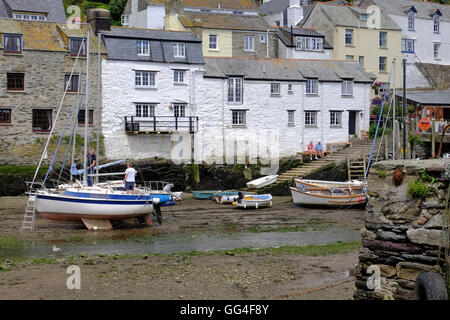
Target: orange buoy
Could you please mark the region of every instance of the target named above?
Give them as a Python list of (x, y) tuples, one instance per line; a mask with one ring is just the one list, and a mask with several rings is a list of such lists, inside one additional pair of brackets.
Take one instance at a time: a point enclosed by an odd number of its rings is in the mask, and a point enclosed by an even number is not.
[(431, 120), (426, 118), (419, 120), (419, 127), (420, 129), (425, 131), (430, 129), (431, 127)]

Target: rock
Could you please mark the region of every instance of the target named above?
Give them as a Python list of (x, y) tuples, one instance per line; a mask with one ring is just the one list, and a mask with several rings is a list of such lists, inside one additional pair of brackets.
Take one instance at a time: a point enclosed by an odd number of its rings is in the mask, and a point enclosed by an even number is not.
[(428, 220), (430, 220), (433, 216), (430, 214), (426, 212), (424, 213), (422, 212), (423, 217), (424, 217)]
[(405, 289), (414, 290), (415, 288), (415, 281), (406, 280), (402, 279), (396, 279), (396, 281), (399, 285), (401, 287)]
[(444, 236), (444, 232), (439, 230), (431, 230), (423, 228), (418, 229), (414, 229), (410, 228), (407, 232), (407, 237), (409, 238), (412, 243), (429, 245), (438, 246), (441, 244), (442, 237)]
[[(407, 239), (406, 235), (388, 231), (379, 230), (376, 234), (376, 237), (383, 240), (389, 240), (400, 241), (405, 240)], [(369, 239), (372, 240), (374, 239)]]
[(435, 263), (437, 260), (437, 255), (435, 256), (429, 256), (418, 254), (403, 254), (400, 256), (408, 260), (415, 261), (419, 261), (429, 263)]
[(397, 300), (413, 300), (414, 298), (414, 290), (409, 290), (401, 288), (398, 288), (394, 294), (394, 299)]
[(432, 218), (426, 223), (424, 227), (428, 229), (432, 229), (437, 228), (441, 229), (443, 227), (447, 225), (447, 217), (443, 214), (437, 214), (439, 215), (432, 216)]
[(376, 238), (376, 234), (374, 232), (370, 231), (363, 227), (360, 231), (361, 237), (367, 239), (371, 240), (375, 240)]
[(413, 225), (423, 226), (427, 221), (427, 220), (422, 214), (420, 217), (413, 222)]
[(422, 248), (419, 246), (414, 244), (406, 243), (397, 243), (389, 241), (375, 240), (363, 240), (363, 242), (364, 246), (369, 248), (370, 249), (375, 250), (379, 249), (382, 250), (392, 251), (392, 250), (404, 252), (421, 252)]
[(380, 267), (380, 272), (382, 277), (391, 278), (396, 275), (397, 272), (395, 267), (394, 267), (387, 265), (382, 264), (378, 264), (379, 269)]
[(412, 262), (399, 262), (396, 267), (397, 273), (397, 277), (403, 279), (413, 281), (415, 281), (417, 277), (421, 272), (427, 271), (431, 271), (435, 268), (433, 266)]
[(88, 257), (88, 253), (84, 252), (82, 252), (82, 254), (81, 252), (79, 256), (82, 258), (87, 258)]
[(386, 230), (390, 230), (396, 232), (402, 233), (408, 229), (408, 226), (407, 226), (400, 224), (382, 224), (382, 228)]

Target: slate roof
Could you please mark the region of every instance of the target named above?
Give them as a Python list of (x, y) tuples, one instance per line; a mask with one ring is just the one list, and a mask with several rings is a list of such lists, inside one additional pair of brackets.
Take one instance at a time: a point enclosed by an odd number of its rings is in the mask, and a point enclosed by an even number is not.
[(183, 26), (187, 28), (198, 27), (213, 29), (242, 30), (261, 31), (266, 31), (271, 28), (264, 19), (259, 16), (222, 14), (193, 12), (184, 12), (184, 14), (178, 16), (179, 20)]
[(358, 62), (323, 60), (278, 59), (256, 58), (241, 58), (205, 57), (205, 72), (204, 76), (209, 77), (224, 78), (228, 76), (242, 76), (246, 79), (263, 80), (294, 81), (304, 81), (308, 78), (318, 78), (319, 81), (328, 81), (339, 82), (345, 79), (352, 79), (356, 82), (362, 82), (371, 83), (372, 81), (369, 75), (362, 70)]
[[(450, 91), (440, 91), (434, 90), (436, 91), (410, 91), (406, 92), (406, 96), (407, 100), (413, 101), (420, 104), (427, 105), (450, 105)], [(397, 92), (396, 95), (401, 97), (403, 96), (402, 92)]]
[[(296, 36), (319, 37), (324, 39), (324, 49), (332, 49), (333, 47), (326, 42), (324, 38), (326, 37), (322, 34), (312, 29), (296, 28), (292, 28), (292, 33), (295, 37)], [(291, 44), (291, 28), (287, 27), (282, 27), (277, 29), (277, 35), (281, 41), (282, 41), (285, 46), (291, 46), (296, 47), (295, 40), (293, 44)]]
[[(317, 2), (313, 10), (321, 10), (333, 25), (338, 26), (342, 26), (360, 28), (367, 28), (367, 23), (360, 20), (360, 13), (364, 13), (367, 11), (364, 9), (347, 5), (339, 5), (328, 3), (321, 3)], [(380, 28), (386, 30), (402, 30), (387, 14), (382, 13), (380, 20)], [(310, 15), (311, 19), (315, 18)]]
[[(213, 9), (217, 9), (219, 4), (221, 9), (252, 10), (257, 11), (258, 7), (253, 0), (219, 0), (221, 1), (215, 0), (184, 0), (184, 7), (191, 7)], [(146, 0), (150, 4), (164, 4), (166, 0)]]
[[(172, 63), (203, 64), (204, 62), (202, 51), (201, 42), (196, 36), (188, 32), (178, 32), (157, 30), (141, 29), (117, 27), (113, 27), (110, 32), (104, 32), (104, 41), (109, 59), (117, 60), (163, 62)], [(150, 56), (138, 56), (136, 48), (136, 39), (142, 39), (149, 40), (150, 46)], [(173, 54), (172, 42), (184, 42), (186, 50), (185, 58), (175, 58)]]
[(409, 10), (413, 6), (417, 10), (416, 17), (424, 19), (432, 19), (431, 15), (435, 13), (438, 8), (442, 15), (441, 20), (450, 22), (450, 6), (441, 4), (434, 2), (413, 1), (409, 0), (372, 0), (368, 1), (363, 1), (360, 5), (366, 7), (372, 3), (377, 5), (388, 14), (399, 15), (405, 16), (405, 11)]
[(66, 22), (66, 16), (62, 0), (0, 0), (4, 2), (2, 7), (0, 4), (0, 17), (5, 18), (13, 18), (5, 9), (5, 3), (14, 11), (23, 11), (30, 12), (47, 13), (47, 22), (57, 22), (62, 23)]

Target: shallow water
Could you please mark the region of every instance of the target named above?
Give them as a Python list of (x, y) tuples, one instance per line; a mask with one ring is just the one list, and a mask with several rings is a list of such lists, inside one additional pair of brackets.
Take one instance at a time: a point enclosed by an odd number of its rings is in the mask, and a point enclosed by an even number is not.
[[(66, 243), (57, 246), (64, 250), (56, 254), (57, 257), (74, 256), (83, 253), (90, 255), (104, 254), (108, 255), (127, 254), (174, 253), (178, 252), (227, 250), (246, 247), (258, 249), (279, 247), (289, 245), (300, 246), (326, 244), (338, 242), (361, 241), (359, 230), (339, 228), (329, 228), (324, 230), (316, 231), (275, 232), (214, 234), (209, 233), (199, 234), (156, 235), (149, 239), (133, 241), (127, 240), (110, 242), (112, 241), (72, 243)], [(38, 243), (28, 244), (22, 248), (17, 249), (0, 251), (0, 257), (20, 257), (43, 258), (55, 257), (52, 251), (53, 244), (40, 242)]]

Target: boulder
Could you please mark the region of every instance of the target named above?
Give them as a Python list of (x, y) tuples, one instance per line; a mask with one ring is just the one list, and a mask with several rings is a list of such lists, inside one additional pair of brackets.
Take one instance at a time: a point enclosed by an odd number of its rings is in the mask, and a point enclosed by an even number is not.
[(426, 272), (434, 270), (434, 266), (419, 263), (411, 262), (399, 262), (396, 267), (397, 275), (397, 277), (403, 279), (413, 281), (415, 281), (418, 275), (422, 272), (426, 271)]
[(407, 236), (412, 243), (421, 244), (431, 245), (434, 246), (438, 246), (440, 245), (444, 235), (444, 232), (439, 230), (426, 229), (424, 228), (414, 229), (410, 228), (407, 232)]
[(375, 240), (376, 236), (377, 235), (373, 232), (368, 230), (364, 227), (362, 229), (361, 227), (360, 233), (362, 238), (371, 240)]

